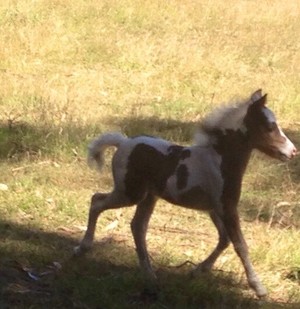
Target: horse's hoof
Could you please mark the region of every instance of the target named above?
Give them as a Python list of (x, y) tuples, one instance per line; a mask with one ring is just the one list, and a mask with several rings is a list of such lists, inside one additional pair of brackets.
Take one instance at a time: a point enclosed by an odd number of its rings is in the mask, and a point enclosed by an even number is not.
[(254, 278), (254, 279), (248, 281), (250, 287), (254, 290), (257, 297), (261, 299), (267, 296), (267, 291), (266, 289), (259, 280), (258, 278)]
[(209, 267), (204, 266), (206, 265), (200, 264), (198, 266), (193, 269), (190, 273), (191, 278), (196, 278), (200, 276), (202, 276), (200, 275), (206, 273), (210, 272), (211, 268)]
[(152, 284), (157, 284), (157, 277), (155, 273), (156, 272), (151, 271), (153, 272), (148, 273), (147, 276), (147, 277)]
[(82, 245), (77, 245), (79, 246), (75, 246), (73, 249), (73, 252), (74, 256), (80, 256), (86, 253), (89, 249), (89, 248), (81, 246)]
[(196, 268), (191, 271), (190, 272), (190, 277), (194, 279), (195, 278), (199, 277), (202, 273), (202, 271), (197, 268)]
[(262, 287), (257, 288), (255, 292), (256, 292), (256, 296), (261, 299), (264, 299), (267, 295), (267, 291), (265, 287), (264, 286), (260, 286)]
[(80, 246), (76, 246), (73, 248), (73, 252), (74, 256), (78, 256), (82, 255), (82, 251)]

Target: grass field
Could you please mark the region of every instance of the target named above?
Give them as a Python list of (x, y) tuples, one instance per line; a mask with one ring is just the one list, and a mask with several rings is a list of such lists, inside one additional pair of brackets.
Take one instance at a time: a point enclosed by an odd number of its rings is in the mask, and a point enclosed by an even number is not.
[(109, 191), (111, 187), (110, 157), (112, 153), (108, 152), (105, 169), (101, 176), (87, 168), (86, 161), (86, 146), (92, 138), (106, 131), (120, 131), (128, 135), (146, 134), (159, 136), (183, 144), (191, 144), (195, 128), (203, 116), (219, 104), (247, 96), (259, 87), (269, 94), (269, 104), (287, 134), (300, 149), (300, 5), (298, 1), (236, 0), (223, 1), (185, 0), (178, 1), (102, 0), (1, 0), (0, 5), (0, 278), (0, 308), (221, 308), (300, 308), (300, 200), (300, 158), (284, 164), (254, 153), (244, 179), (240, 210), (243, 228), (254, 265), (270, 295), (264, 300), (257, 300), (247, 286), (243, 269), (232, 247), (221, 256), (211, 274), (195, 279), (189, 277), (193, 265), (204, 259), (216, 244), (217, 234), (206, 214), (175, 207), (163, 201), (159, 202), (150, 224), (148, 239), (149, 250), (158, 275), (159, 289), (155, 293), (141, 277), (129, 226), (134, 209), (122, 209), (105, 213), (98, 222), (97, 243), (92, 251), (82, 258), (74, 258), (71, 251), (84, 234), (90, 197), (96, 191)]

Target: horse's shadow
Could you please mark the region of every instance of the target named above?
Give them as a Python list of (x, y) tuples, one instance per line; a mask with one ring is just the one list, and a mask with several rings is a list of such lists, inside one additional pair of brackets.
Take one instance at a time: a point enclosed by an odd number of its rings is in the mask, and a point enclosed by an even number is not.
[[(108, 241), (103, 242), (91, 252), (81, 257), (72, 257), (72, 247), (77, 244), (77, 236), (45, 231), (12, 222), (1, 220), (0, 225), (1, 252), (0, 263), (0, 308), (7, 308), (122, 308), (260, 308), (260, 303), (253, 298), (244, 296), (243, 290), (248, 291), (248, 285), (237, 282), (232, 274), (216, 271), (196, 279), (191, 278), (188, 274), (190, 269), (171, 269), (164, 265), (157, 267), (158, 283), (153, 285), (143, 278), (137, 264), (134, 249), (126, 246), (113, 238)], [(264, 301), (268, 308), (281, 308), (280, 304), (270, 301)], [(290, 308), (297, 308), (295, 307), (291, 303)]]
[(114, 122), (119, 128), (120, 126), (120, 131), (128, 136), (145, 135), (155, 136), (173, 141), (185, 143), (191, 143), (191, 142), (199, 124), (193, 121), (181, 121), (173, 119), (162, 119), (154, 116), (149, 118), (141, 117), (134, 117), (115, 119), (110, 119), (109, 122)]
[[(29, 155), (35, 155), (57, 146), (58, 142), (67, 147), (71, 145), (86, 145), (91, 141), (86, 137), (90, 136), (92, 138), (108, 131), (117, 130), (128, 136), (146, 135), (155, 136), (173, 141), (178, 143), (191, 144), (200, 125), (200, 121), (184, 121), (180, 120), (159, 118), (154, 116), (148, 117), (139, 117), (134, 116), (122, 118), (117, 117), (103, 119), (99, 125), (90, 124), (88, 125), (81, 125), (70, 123), (60, 126), (45, 127), (37, 125), (35, 126), (22, 122), (11, 125), (4, 122), (0, 122), (0, 159), (5, 159), (15, 156), (22, 157), (24, 154)], [(292, 179), (296, 182), (300, 182), (300, 154), (289, 163), (292, 171)], [(285, 132), (295, 144), (298, 149), (300, 149), (300, 130), (296, 129), (284, 129)]]

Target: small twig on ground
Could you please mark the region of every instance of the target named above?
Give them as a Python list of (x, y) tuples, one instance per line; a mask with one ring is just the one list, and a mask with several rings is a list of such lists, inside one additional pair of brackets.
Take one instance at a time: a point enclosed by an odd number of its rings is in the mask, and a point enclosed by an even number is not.
[(196, 266), (198, 265), (188, 260), (186, 260), (186, 261), (178, 265), (172, 266), (168, 266), (168, 268), (174, 268), (178, 269), (183, 267), (188, 264), (195, 266)]
[(149, 227), (149, 229), (153, 230), (157, 230), (165, 232), (173, 233), (184, 234), (200, 235), (211, 236), (207, 233), (201, 232), (196, 231), (186, 230), (178, 228), (166, 227), (167, 226), (162, 227), (158, 226), (153, 226), (155, 227)]
[(12, 172), (16, 172), (24, 169), (29, 168), (35, 165), (44, 165), (51, 164), (52, 162), (48, 160), (46, 161), (42, 161), (37, 163), (29, 164), (31, 165), (26, 165), (18, 167), (12, 169)]

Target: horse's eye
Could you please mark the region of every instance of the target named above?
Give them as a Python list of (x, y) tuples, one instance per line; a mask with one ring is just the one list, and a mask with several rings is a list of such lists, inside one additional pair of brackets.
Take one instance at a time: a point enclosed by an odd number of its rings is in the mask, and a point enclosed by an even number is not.
[(271, 122), (267, 123), (267, 130), (270, 132), (274, 131), (277, 127), (277, 124), (274, 122)]

